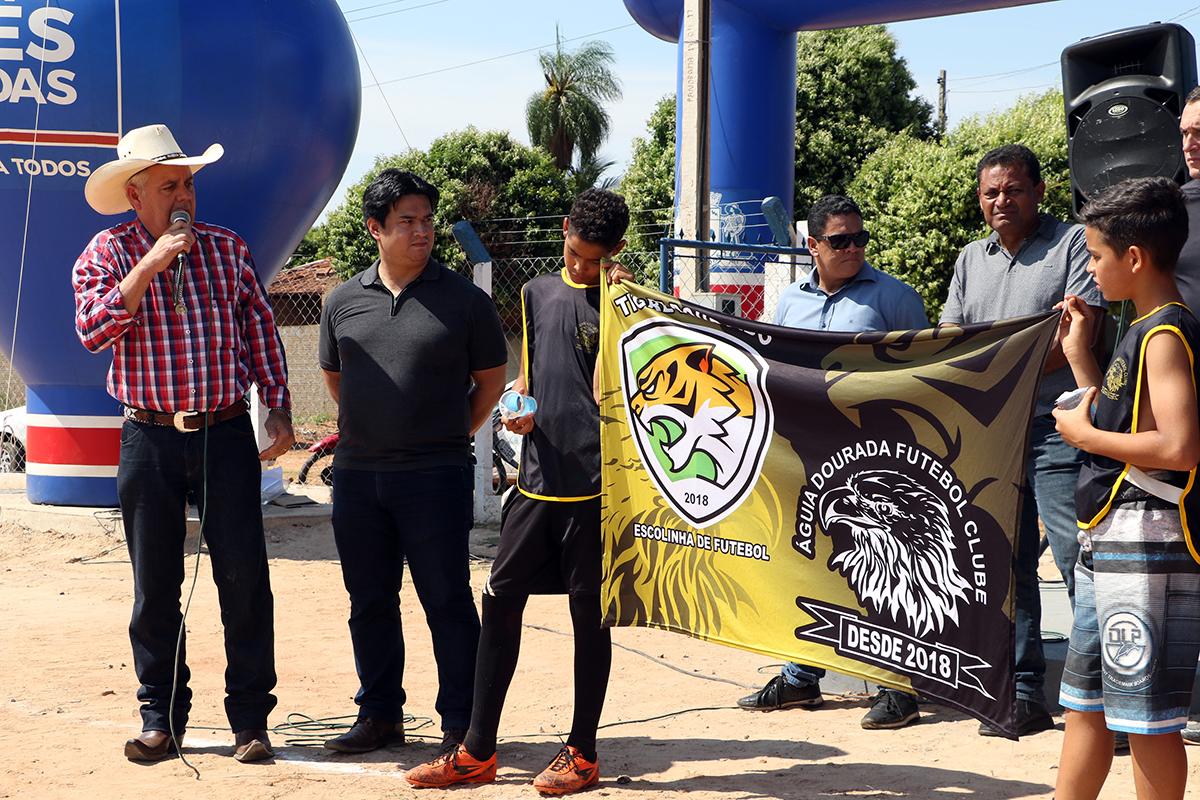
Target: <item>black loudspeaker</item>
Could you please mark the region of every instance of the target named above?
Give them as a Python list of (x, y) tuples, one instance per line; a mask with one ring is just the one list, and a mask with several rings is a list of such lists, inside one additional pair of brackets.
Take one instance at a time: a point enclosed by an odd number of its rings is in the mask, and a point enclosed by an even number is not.
[(1126, 178), (1164, 176), (1182, 183), (1189, 177), (1183, 159), (1178, 123), (1186, 95), (1197, 83), (1195, 42), (1191, 34), (1179, 24), (1157, 23), (1087, 38), (1063, 50), (1061, 63), (1069, 148), (1069, 162), (1074, 211), (1097, 192)]

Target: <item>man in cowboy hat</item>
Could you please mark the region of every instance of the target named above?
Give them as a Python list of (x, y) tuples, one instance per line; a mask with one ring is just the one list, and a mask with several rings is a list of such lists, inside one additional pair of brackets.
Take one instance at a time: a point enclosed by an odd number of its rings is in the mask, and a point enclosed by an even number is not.
[[(274, 706), (273, 606), (259, 501), (260, 459), (271, 459), (286, 451), (294, 441), (284, 354), (269, 305), (244, 240), (228, 229), (192, 221), (195, 213), (194, 173), (224, 154), (218, 143), (196, 157), (186, 157), (165, 125), (151, 125), (128, 132), (118, 143), (118, 158), (96, 169), (85, 184), (85, 197), (103, 215), (133, 210), (137, 217), (97, 234), (73, 266), (77, 335), (90, 352), (113, 348), (107, 389), (126, 408), (118, 473), (118, 493), (134, 577), (134, 602), (130, 632), (144, 732), (125, 743), (125, 756), (134, 761), (157, 761), (177, 752), (190, 710), (189, 674), (184, 655), (180, 605), (187, 498), (196, 498), (218, 588), (227, 657), (225, 709), (235, 737), (235, 757), (242, 762), (272, 757), (266, 730), (268, 714)], [(246, 396), (253, 382), (270, 410), (265, 427), (274, 443), (258, 454)]]

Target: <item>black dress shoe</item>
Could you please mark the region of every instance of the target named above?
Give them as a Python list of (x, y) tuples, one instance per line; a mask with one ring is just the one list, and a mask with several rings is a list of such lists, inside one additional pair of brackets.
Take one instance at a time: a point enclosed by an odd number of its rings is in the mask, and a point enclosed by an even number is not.
[(235, 733), (235, 744), (234, 757), (238, 762), (247, 763), (266, 760), (275, 756), (266, 731), (262, 729), (250, 729)]
[[(172, 742), (170, 734), (166, 731), (150, 730), (142, 732), (138, 737), (127, 740), (124, 747), (124, 754), (127, 759), (137, 762), (157, 762), (177, 754), (176, 746)], [(181, 744), (183, 734), (182, 730), (178, 736)]]
[(771, 679), (764, 688), (753, 694), (741, 698), (736, 702), (740, 708), (748, 710), (767, 711), (780, 710), (797, 707), (816, 708), (823, 704), (819, 683), (815, 683), (802, 687), (796, 687), (786, 681), (780, 674)]
[(372, 751), (389, 744), (403, 744), (405, 740), (403, 722), (393, 723), (365, 717), (358, 719), (349, 731), (337, 737), (324, 742), (325, 748), (344, 753), (364, 753)]

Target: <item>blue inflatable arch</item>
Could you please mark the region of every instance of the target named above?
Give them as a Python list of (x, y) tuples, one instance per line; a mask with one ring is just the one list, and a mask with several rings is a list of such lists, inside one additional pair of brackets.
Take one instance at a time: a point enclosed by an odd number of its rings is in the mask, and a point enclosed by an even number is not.
[(0, 345), (26, 383), (29, 416), (27, 493), (33, 503), (114, 506), (120, 416), (104, 387), (111, 356), (88, 354), (75, 337), (70, 276), (73, 263), (95, 232), (128, 218), (99, 216), (84, 203), (83, 184), (93, 168), (114, 158), (116, 141), (124, 131), (150, 123), (167, 123), (187, 153), (199, 152), (215, 141), (224, 144), (226, 157), (197, 176), (199, 218), (235, 229), (248, 241), (264, 284), (273, 276), (323, 208), (342, 175), (356, 139), (360, 107), (360, 80), (353, 42), (335, 0), (269, 3), (238, 0), (8, 0), (0, 5)]

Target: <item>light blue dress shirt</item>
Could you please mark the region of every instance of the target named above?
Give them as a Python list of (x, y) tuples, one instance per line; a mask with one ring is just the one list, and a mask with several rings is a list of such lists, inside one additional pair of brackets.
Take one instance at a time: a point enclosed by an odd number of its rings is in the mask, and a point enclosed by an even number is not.
[(819, 287), (817, 270), (813, 268), (808, 277), (791, 284), (783, 293), (776, 309), (775, 324), (789, 327), (840, 332), (886, 331), (924, 329), (930, 327), (922, 300), (915, 290), (903, 282), (864, 263), (858, 274), (830, 295)]

